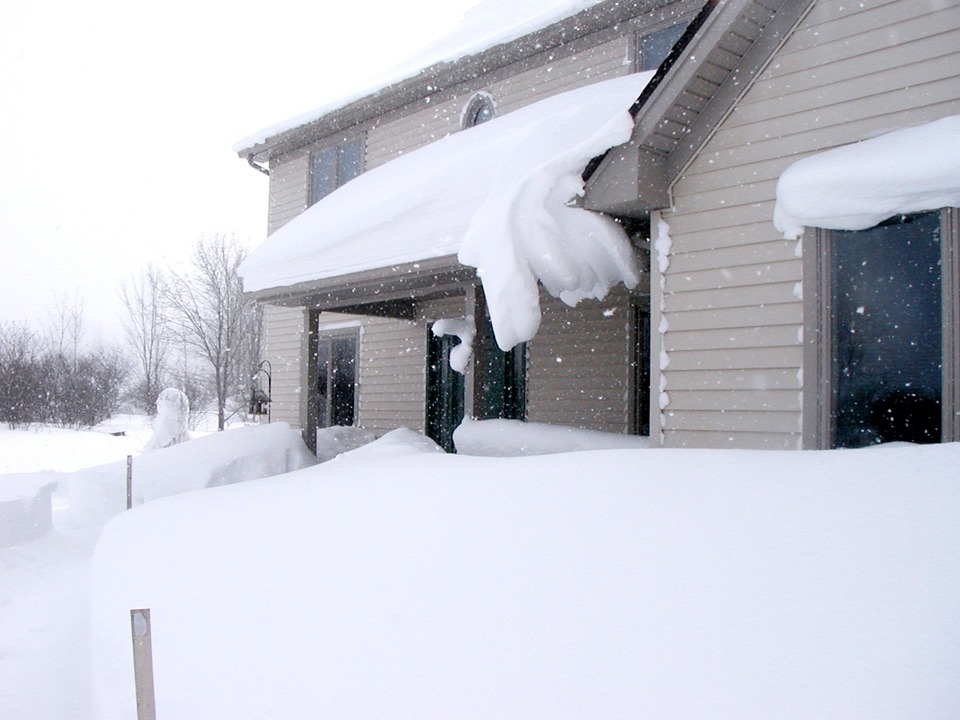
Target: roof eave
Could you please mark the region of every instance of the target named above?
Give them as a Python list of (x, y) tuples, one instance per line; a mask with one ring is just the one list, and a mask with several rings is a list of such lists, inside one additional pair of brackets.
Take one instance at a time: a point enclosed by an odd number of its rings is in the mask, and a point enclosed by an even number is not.
[(288, 285), (249, 292), (247, 296), (276, 305), (375, 315), (385, 314), (378, 306), (392, 307), (402, 301), (446, 296), (476, 279), (475, 269), (460, 264), (455, 254), (324, 278), (308, 280)]

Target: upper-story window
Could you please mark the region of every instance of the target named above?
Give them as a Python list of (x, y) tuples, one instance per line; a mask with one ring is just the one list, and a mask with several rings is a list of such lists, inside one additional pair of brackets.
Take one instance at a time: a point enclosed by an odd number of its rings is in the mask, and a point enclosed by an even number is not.
[(487, 122), (495, 117), (496, 111), (495, 105), (492, 96), (487, 93), (479, 92), (474, 95), (468, 103), (464, 110), (462, 121), (462, 127), (465, 129)]
[(640, 71), (656, 70), (682, 35), (689, 23), (683, 22), (658, 29), (641, 35), (638, 40), (638, 63)]
[(334, 145), (328, 146), (311, 153), (310, 166), (310, 188), (309, 205), (315, 203), (361, 173), (363, 169), (363, 141), (359, 138), (353, 138)]

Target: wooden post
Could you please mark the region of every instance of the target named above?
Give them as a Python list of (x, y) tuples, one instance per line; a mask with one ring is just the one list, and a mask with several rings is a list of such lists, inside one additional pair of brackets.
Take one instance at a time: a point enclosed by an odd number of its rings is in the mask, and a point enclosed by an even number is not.
[(150, 609), (131, 609), (131, 622), (137, 710), (137, 720), (156, 720), (151, 634)]
[(128, 455), (126, 459), (127, 460), (126, 469), (126, 508), (131, 510), (133, 501), (132, 486), (132, 456)]

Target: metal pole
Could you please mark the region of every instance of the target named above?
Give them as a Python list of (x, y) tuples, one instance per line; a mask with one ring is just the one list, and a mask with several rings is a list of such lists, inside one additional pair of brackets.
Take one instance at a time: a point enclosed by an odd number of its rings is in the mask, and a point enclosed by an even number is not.
[(151, 631), (150, 609), (131, 609), (131, 623), (137, 709), (137, 720), (156, 720)]
[(129, 454), (126, 459), (127, 460), (126, 485), (126, 508), (131, 510), (133, 501), (132, 488), (132, 477), (133, 457)]

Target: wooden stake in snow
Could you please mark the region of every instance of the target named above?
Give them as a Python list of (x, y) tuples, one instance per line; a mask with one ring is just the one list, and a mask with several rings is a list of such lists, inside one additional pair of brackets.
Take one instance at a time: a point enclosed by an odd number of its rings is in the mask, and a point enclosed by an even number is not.
[(127, 455), (126, 488), (126, 509), (132, 509), (132, 461), (133, 459), (131, 455)]
[(131, 621), (137, 706), (137, 720), (156, 720), (153, 668), (150, 614), (150, 609), (131, 609)]

